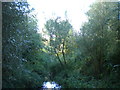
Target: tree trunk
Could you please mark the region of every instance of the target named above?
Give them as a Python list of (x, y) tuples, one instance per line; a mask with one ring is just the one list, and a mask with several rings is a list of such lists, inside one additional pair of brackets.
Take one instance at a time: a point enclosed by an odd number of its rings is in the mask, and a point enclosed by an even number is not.
[(63, 46), (62, 53), (64, 62), (66, 65), (65, 53), (64, 52), (64, 48), (65, 42), (63, 40)]
[(54, 47), (54, 51), (57, 55), (58, 61), (60, 62), (61, 66), (64, 66), (61, 60), (60, 59), (60, 58), (55, 48)]

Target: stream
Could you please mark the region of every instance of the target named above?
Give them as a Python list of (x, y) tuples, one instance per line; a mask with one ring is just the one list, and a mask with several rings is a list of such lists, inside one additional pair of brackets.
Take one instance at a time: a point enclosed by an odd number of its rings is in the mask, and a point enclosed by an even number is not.
[(60, 90), (61, 86), (53, 81), (54, 82), (52, 82), (46, 81), (48, 82), (43, 82), (42, 88), (44, 89), (45, 87), (45, 89), (50, 88), (57, 88), (55, 89)]

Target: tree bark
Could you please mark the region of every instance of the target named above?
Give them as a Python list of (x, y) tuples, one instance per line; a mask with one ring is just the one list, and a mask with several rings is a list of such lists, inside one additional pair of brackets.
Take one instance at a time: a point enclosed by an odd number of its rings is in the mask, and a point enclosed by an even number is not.
[(55, 54), (56, 53), (59, 63), (60, 61), (61, 66), (64, 66), (61, 60), (60, 59), (60, 58), (55, 48), (54, 49)]
[(64, 62), (66, 65), (65, 53), (64, 51), (65, 41), (63, 41), (63, 46), (62, 53)]

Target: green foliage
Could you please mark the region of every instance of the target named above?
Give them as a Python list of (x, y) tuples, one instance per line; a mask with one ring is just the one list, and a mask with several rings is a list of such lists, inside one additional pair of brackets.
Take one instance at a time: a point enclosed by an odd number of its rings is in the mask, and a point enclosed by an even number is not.
[[(42, 63), (42, 60), (40, 56), (41, 52), (40, 50), (43, 46), (43, 44), (41, 42), (41, 37), (37, 32), (37, 20), (31, 15), (28, 3), (24, 3), (18, 2), (19, 3), (13, 2), (14, 3), (7, 2), (3, 2), (2, 5), (3, 10), (2, 13), (3, 17), (2, 21), (3, 27), (2, 26), (3, 32), (2, 30), (3, 38), (2, 42), (3, 44), (3, 68), (2, 66), (3, 76), (3, 88), (7, 88), (22, 87), (38, 87), (40, 83), (42, 83), (44, 80), (44, 73), (42, 70), (42, 69), (44, 66), (40, 62)], [(39, 66), (41, 70), (38, 69), (38, 68)], [(38, 71), (37, 70), (39, 71), (39, 73), (34, 71)], [(28, 13), (29, 15), (29, 16), (27, 15)], [(39, 60), (39, 64), (38, 62)], [(32, 84), (33, 83), (35, 84)]]
[[(69, 38), (72, 32), (71, 33), (72, 27), (68, 20), (61, 20), (59, 16), (58, 18), (54, 19), (56, 20), (52, 19), (48, 20), (45, 25), (46, 28), (50, 37), (50, 41), (49, 44), (50, 42), (50, 47), (51, 53), (54, 53), (62, 66), (67, 63), (66, 58), (67, 47), (68, 45), (67, 43), (70, 39)], [(64, 64), (63, 62), (64, 59)]]
[(119, 31), (120, 25), (118, 17), (119, 8), (118, 6), (118, 2), (111, 3), (105, 2), (101, 3), (101, 2), (94, 3), (91, 8), (87, 13), (89, 19), (88, 22), (84, 23), (79, 34), (75, 34), (73, 31), (72, 26), (67, 19), (63, 21), (61, 18), (51, 19), (47, 21), (45, 25), (46, 31), (50, 38), (48, 40), (44, 40), (39, 33), (37, 33), (38, 28), (37, 27), (37, 23), (36, 16), (31, 14), (33, 9), (29, 9), (28, 3), (22, 2), (13, 2), (5, 3), (5, 2), (1, 4), (3, 9), (2, 13), (3, 17), (2, 21), (3, 25), (2, 27), (3, 29), (2, 33), (3, 37), (2, 44), (3, 42), (3, 65), (2, 63), (3, 79), (2, 77), (3, 88), (26, 88), (30, 87), (34, 88), (39, 87), (43, 84), (44, 81), (54, 81), (62, 86), (62, 88), (120, 88), (120, 57), (119, 58), (120, 52), (120, 48), (119, 50), (120, 42), (119, 44), (120, 38)]
[[(114, 54), (117, 42), (117, 37), (116, 39), (117, 33), (117, 31), (116, 30), (118, 26), (117, 15), (118, 15), (118, 11), (116, 11), (117, 5), (117, 3), (105, 3), (107, 2), (101, 3), (100, 2), (92, 5), (90, 10), (87, 13), (89, 20), (89, 21), (85, 23), (81, 29), (81, 33), (76, 41), (78, 45), (77, 46), (79, 50), (80, 53), (81, 51), (81, 55), (84, 61), (85, 62), (86, 62), (83, 71), (84, 71), (87, 73), (92, 72), (90, 73), (99, 77), (99, 73), (100, 75), (103, 71), (104, 73), (104, 65), (109, 62), (110, 63), (112, 61), (110, 57), (111, 56)], [(84, 70), (86, 66), (86, 68), (89, 68), (86, 71)], [(90, 66), (90, 68), (87, 67)], [(116, 22), (116, 26), (115, 24)]]

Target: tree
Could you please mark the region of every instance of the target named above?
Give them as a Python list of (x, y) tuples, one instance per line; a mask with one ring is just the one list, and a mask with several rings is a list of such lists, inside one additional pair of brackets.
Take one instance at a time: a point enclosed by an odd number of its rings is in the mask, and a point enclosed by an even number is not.
[[(37, 32), (37, 20), (35, 19), (35, 15), (32, 15), (31, 13), (33, 9), (29, 9), (29, 4), (25, 2), (3, 2), (2, 5), (2, 29), (3, 29), (2, 33), (3, 37), (2, 40), (3, 50), (2, 48), (3, 54), (2, 56), (3, 60), (2, 68), (3, 74), (3, 79), (2, 77), (3, 83), (3, 88), (8, 88), (23, 87), (34, 87), (39, 86), (40, 80), (42, 84), (42, 80), (44, 80), (40, 78), (39, 74), (43, 73), (37, 68), (39, 67), (43, 67), (41, 63), (40, 65), (40, 61), (42, 64), (42, 58), (40, 53), (41, 53), (40, 49), (42, 48), (43, 44), (42, 44), (40, 35)], [(37, 67), (34, 66), (36, 65)], [(37, 72), (38, 71), (40, 72)], [(35, 84), (32, 84), (33, 83)]]
[[(51, 19), (46, 22), (45, 26), (48, 32), (49, 32), (50, 40), (50, 45), (52, 53), (54, 52), (56, 55), (61, 65), (62, 65), (66, 64), (67, 63), (65, 53), (66, 55), (66, 47), (67, 47), (66, 43), (68, 36), (69, 38), (69, 33), (71, 29), (72, 31), (72, 27), (68, 20), (61, 20), (59, 17), (55, 19), (56, 20)], [(64, 64), (63, 64), (63, 60), (64, 60)]]
[(81, 29), (80, 39), (79, 39), (77, 43), (78, 43), (82, 46), (78, 47), (80, 48), (80, 51), (87, 61), (88, 62), (93, 64), (90, 64), (93, 71), (94, 71), (94, 75), (98, 75), (102, 73), (105, 70), (103, 69), (106, 62), (108, 62), (108, 58), (111, 52), (114, 52), (115, 47), (116, 43), (116, 30), (115, 32), (116, 27), (115, 26), (113, 31), (112, 24), (114, 27), (117, 22), (117, 11), (115, 11), (117, 3), (113, 3), (103, 2), (104, 3), (99, 2), (92, 5), (90, 10), (87, 13), (89, 19), (88, 22), (85, 23)]

